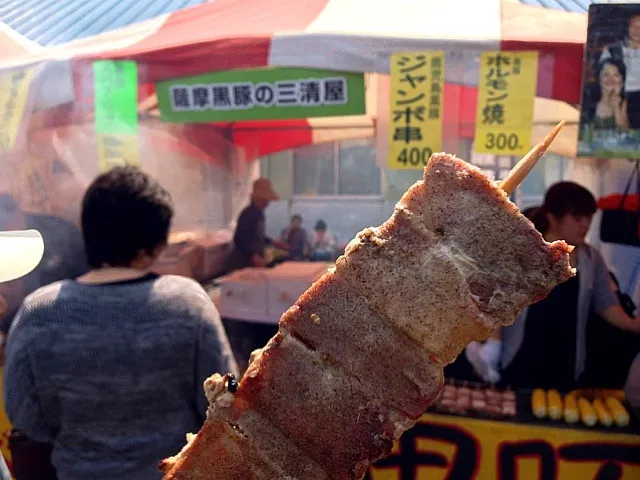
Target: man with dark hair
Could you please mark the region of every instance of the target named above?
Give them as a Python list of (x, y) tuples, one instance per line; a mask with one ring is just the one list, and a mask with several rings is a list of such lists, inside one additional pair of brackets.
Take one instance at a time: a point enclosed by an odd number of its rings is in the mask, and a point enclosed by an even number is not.
[(40, 289), (27, 298), (15, 319), (8, 337), (5, 373), (5, 407), (12, 424), (33, 440), (53, 443), (52, 460), (60, 480), (160, 480), (157, 463), (184, 446), (185, 434), (198, 430), (205, 418), (207, 403), (203, 390), (203, 381), (214, 372), (237, 373), (237, 368), (216, 308), (202, 287), (191, 279), (174, 276), (158, 276), (148, 272), (166, 245), (173, 215), (172, 203), (168, 192), (142, 171), (132, 167), (118, 167), (98, 177), (89, 188), (82, 203), (82, 230), (91, 271), (75, 280), (65, 280)]
[(97, 178), (87, 191), (83, 200), (81, 217), (82, 229), (88, 260), (91, 267), (100, 269), (106, 265), (113, 267), (129, 266), (138, 259), (155, 255), (166, 247), (173, 214), (173, 206), (168, 192), (151, 178), (132, 168), (118, 168)]

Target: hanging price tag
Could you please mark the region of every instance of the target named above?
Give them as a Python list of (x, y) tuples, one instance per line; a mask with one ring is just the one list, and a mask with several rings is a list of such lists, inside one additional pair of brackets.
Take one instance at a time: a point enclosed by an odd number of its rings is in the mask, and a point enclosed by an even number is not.
[(422, 169), (427, 163), (432, 153), (442, 150), (442, 123), (445, 64), (444, 51), (427, 51), (423, 52), (396, 53), (391, 56), (390, 71), (390, 102), (388, 169)]
[(12, 150), (15, 144), (25, 111), (30, 85), (35, 73), (35, 69), (27, 69), (3, 73), (0, 74), (0, 152)]
[(531, 134), (533, 123), (534, 105), (537, 81), (538, 61), (538, 52), (483, 52), (480, 61), (480, 69), (474, 150), (479, 153), (489, 153), (503, 155), (525, 155), (531, 147)]

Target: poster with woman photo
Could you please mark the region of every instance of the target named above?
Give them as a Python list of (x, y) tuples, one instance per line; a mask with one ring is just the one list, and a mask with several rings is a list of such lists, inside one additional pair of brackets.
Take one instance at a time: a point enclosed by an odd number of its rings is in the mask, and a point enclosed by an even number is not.
[(627, 4), (592, 4), (589, 8), (588, 33), (585, 53), (578, 149), (578, 156), (606, 158), (638, 158), (640, 154), (640, 3)]

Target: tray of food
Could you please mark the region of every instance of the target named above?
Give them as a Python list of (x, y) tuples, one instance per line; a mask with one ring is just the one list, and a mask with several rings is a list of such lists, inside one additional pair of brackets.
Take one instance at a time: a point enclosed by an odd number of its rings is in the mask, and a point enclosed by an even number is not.
[(517, 412), (517, 399), (516, 392), (510, 389), (498, 389), (494, 386), (488, 386), (480, 383), (458, 382), (450, 379), (445, 385), (429, 410), (433, 412), (451, 414), (491, 420), (501, 419), (512, 420), (516, 418)]
[(520, 404), (524, 407), (519, 410), (519, 417), (524, 421), (551, 426), (590, 429), (601, 429), (623, 433), (640, 433), (640, 421), (636, 417), (633, 410), (625, 400), (624, 392), (620, 390), (598, 389), (588, 389), (574, 390), (563, 394), (554, 389), (546, 390), (538, 388), (533, 390), (524, 390), (518, 393)]

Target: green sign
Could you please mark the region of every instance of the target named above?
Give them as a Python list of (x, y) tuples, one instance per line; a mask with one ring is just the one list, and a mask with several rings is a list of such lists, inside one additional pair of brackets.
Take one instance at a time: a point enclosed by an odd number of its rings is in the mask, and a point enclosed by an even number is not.
[(97, 61), (93, 63), (94, 83), (95, 115), (95, 127), (97, 133), (120, 134), (138, 134), (138, 79), (137, 66), (134, 61)]
[(304, 118), (365, 114), (365, 99), (364, 74), (295, 68), (266, 68), (217, 72), (160, 82), (155, 85), (162, 119), (168, 122), (193, 123)]

